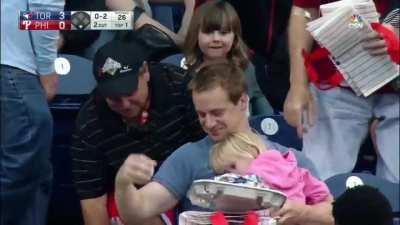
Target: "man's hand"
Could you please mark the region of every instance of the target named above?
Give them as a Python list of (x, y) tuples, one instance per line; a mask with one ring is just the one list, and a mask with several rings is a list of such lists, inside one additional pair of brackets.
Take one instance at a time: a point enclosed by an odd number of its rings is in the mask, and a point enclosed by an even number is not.
[(136, 5), (137, 7), (137, 4), (132, 0), (105, 0), (105, 3), (107, 7), (111, 10), (118, 11), (118, 10), (125, 11), (133, 10)]
[(53, 73), (46, 75), (44, 75), (40, 76), (40, 80), (41, 84), (45, 91), (47, 100), (50, 101), (53, 99), (56, 94), (56, 92), (58, 85), (58, 77), (59, 75), (57, 73), (53, 72)]
[(157, 163), (153, 160), (146, 156), (142, 154), (131, 154), (125, 161), (118, 171), (116, 178), (116, 185), (120, 186), (120, 187), (132, 185), (132, 184), (143, 185), (150, 181), (154, 173), (155, 167)]
[(297, 86), (291, 86), (285, 100), (284, 107), (284, 116), (287, 122), (292, 126), (296, 127), (298, 136), (302, 137), (303, 133), (306, 132), (308, 127), (313, 125), (314, 123), (316, 111), (314, 100), (308, 86), (306, 85), (302, 86), (301, 85)]
[(371, 55), (377, 56), (380, 55), (387, 54), (387, 48), (385, 40), (382, 37), (378, 32), (374, 31), (369, 33), (368, 33), (366, 37), (362, 40), (364, 49), (368, 51)]
[(282, 208), (272, 214), (272, 217), (279, 217), (279, 225), (295, 225), (300, 224), (304, 217), (309, 207), (303, 203), (298, 202), (287, 199), (285, 203)]

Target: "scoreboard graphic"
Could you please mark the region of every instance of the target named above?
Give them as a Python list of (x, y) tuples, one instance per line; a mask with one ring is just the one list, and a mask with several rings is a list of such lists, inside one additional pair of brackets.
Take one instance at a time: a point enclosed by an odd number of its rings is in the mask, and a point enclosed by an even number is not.
[(19, 18), (19, 29), (22, 30), (133, 30), (133, 11), (61, 11), (57, 12), (53, 11), (20, 11)]

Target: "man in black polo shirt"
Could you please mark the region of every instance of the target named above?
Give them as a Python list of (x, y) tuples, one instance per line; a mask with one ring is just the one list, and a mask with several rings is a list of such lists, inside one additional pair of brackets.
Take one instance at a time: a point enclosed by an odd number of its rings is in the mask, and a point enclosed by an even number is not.
[[(77, 120), (76, 131), (73, 136), (72, 153), (72, 163), (74, 179), (78, 194), (81, 200), (82, 212), (86, 225), (104, 225), (117, 224), (118, 216), (113, 200), (113, 186), (116, 172), (130, 153), (143, 153), (153, 159), (155, 163), (163, 160), (176, 149), (185, 143), (198, 140), (204, 136), (196, 115), (191, 98), (186, 86), (189, 80), (179, 68), (173, 66), (147, 62), (151, 57), (152, 51), (135, 42), (112, 41), (99, 49), (95, 56), (93, 66), (93, 72), (98, 84), (93, 94), (80, 110)], [(160, 218), (155, 218), (147, 223), (153, 225), (163, 224)]]

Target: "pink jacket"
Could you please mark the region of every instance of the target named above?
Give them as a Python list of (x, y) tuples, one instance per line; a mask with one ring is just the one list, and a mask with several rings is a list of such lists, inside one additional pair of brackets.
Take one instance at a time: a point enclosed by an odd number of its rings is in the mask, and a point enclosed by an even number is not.
[(264, 183), (272, 189), (278, 190), (286, 194), (289, 199), (312, 205), (324, 201), (330, 194), (328, 187), (325, 183), (312, 176), (308, 170), (297, 166), (297, 161), (293, 152), (290, 151), (283, 155), (278, 150), (267, 150), (261, 154), (254, 160), (251, 163), (247, 172), (249, 174), (254, 174), (259, 176), (263, 179)]

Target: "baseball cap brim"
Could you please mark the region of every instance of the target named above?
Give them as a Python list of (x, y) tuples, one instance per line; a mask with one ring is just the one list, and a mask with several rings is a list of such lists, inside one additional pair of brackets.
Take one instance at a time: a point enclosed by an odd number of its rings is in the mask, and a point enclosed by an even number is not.
[[(104, 81), (100, 84), (98, 84), (96, 90), (98, 94), (104, 97), (121, 96), (125, 95), (129, 95), (133, 92), (137, 90), (138, 84), (138, 76), (137, 74), (135, 75), (127, 75), (121, 76), (117, 78)], [(132, 71), (133, 73), (137, 73), (137, 71)]]

